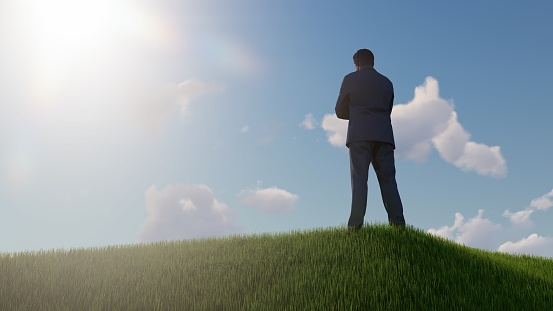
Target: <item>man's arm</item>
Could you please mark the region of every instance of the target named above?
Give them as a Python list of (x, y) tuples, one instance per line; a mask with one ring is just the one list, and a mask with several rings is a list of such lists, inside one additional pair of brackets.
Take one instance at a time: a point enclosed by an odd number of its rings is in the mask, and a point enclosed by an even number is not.
[(390, 115), (392, 113), (394, 98), (395, 97), (393, 84), (390, 82), (391, 93), (391, 97), (389, 105), (389, 111)]
[(349, 101), (350, 103), (349, 92), (346, 86), (346, 78), (344, 78), (341, 86), (340, 91), (336, 105), (335, 110), (336, 114), (339, 119), (349, 120)]

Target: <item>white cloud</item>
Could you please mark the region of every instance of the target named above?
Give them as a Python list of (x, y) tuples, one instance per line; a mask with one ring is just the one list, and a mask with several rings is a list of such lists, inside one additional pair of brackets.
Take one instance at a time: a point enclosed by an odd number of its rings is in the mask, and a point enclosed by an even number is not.
[(553, 189), (552, 191), (546, 194), (539, 198), (535, 199), (531, 201), (531, 207), (536, 209), (545, 211), (546, 210), (553, 206)]
[(458, 243), (477, 248), (488, 249), (495, 249), (497, 246), (496, 241), (501, 230), (501, 226), (490, 221), (489, 219), (483, 218), (483, 214), (484, 210), (480, 209), (475, 217), (466, 221), (461, 213), (455, 213), (455, 220), (452, 226), (444, 226), (439, 229), (434, 229), (432, 228), (428, 230), (429, 233), (447, 238), (453, 240)]
[(549, 257), (553, 257), (553, 237), (542, 237), (535, 233), (529, 236), (518, 241), (514, 242), (509, 241), (499, 246), (499, 251), (504, 252), (518, 254), (530, 254), (540, 256)]
[(497, 240), (501, 227), (499, 224), (495, 224), (488, 219), (482, 218), (484, 210), (480, 209), (477, 216), (464, 223), (462, 227), (458, 229), (461, 234), (457, 237), (456, 242), (478, 248), (489, 249), (496, 247), (495, 241)]
[(270, 188), (251, 190), (243, 190), (238, 195), (243, 197), (242, 202), (246, 205), (268, 212), (275, 213), (293, 211), (295, 202), (299, 199), (299, 196), (282, 189), (275, 187), (270, 187)]
[(245, 133), (249, 132), (250, 129), (248, 125), (244, 125), (241, 129), (240, 131), (241, 133)]
[(457, 116), (456, 112), (452, 111), (446, 127), (442, 132), (432, 138), (432, 142), (444, 160), (450, 163), (454, 163), (460, 159), (465, 152), (465, 146), (469, 141), (470, 136), (457, 121)]
[[(432, 148), (436, 149), (444, 160), (466, 171), (474, 171), (479, 174), (499, 178), (505, 177), (507, 173), (507, 166), (498, 146), (490, 146), (470, 141), (470, 135), (458, 121), (453, 102), (440, 97), (439, 92), (438, 81), (431, 77), (427, 77), (423, 85), (416, 87), (414, 97), (409, 103), (395, 105), (391, 115), (396, 145), (396, 156), (422, 162), (426, 160)], [(347, 121), (340, 120), (334, 115), (328, 114), (323, 118), (322, 128), (327, 132), (328, 140), (333, 146), (345, 146), (347, 131)]]
[(306, 115), (304, 119), (300, 125), (302, 127), (305, 129), (310, 130), (314, 130), (318, 124), (313, 116), (314, 115), (310, 113)]
[(504, 211), (503, 216), (509, 218), (511, 222), (512, 223), (517, 226), (522, 227), (532, 227), (533, 225), (532, 221), (531, 221), (530, 217), (534, 210), (530, 210), (526, 209), (528, 210), (524, 210), (513, 213), (508, 210)]
[(452, 163), (456, 166), (466, 171), (474, 171), (481, 175), (497, 178), (505, 178), (507, 174), (507, 170), (506, 161), (501, 154), (499, 145), (491, 147), (470, 141), (464, 145), (464, 153), (458, 160)]
[(347, 132), (348, 121), (346, 120), (338, 119), (335, 114), (326, 114), (323, 119), (322, 123), (322, 127), (326, 132), (329, 143), (334, 146), (339, 147), (345, 147)]
[(505, 177), (507, 172), (506, 162), (502, 155), (498, 146), (491, 147), (481, 144), (469, 141), (470, 136), (457, 121), (457, 114), (453, 111), (447, 125), (446, 129), (432, 139), (433, 144), (443, 159), (459, 168), (469, 171), (475, 171), (482, 175), (500, 178)]
[[(453, 226), (444, 226), (438, 229), (430, 228), (428, 232), (434, 235), (441, 236), (472, 247), (487, 249), (494, 249), (494, 245), (498, 241), (502, 242), (520, 234), (520, 229), (527, 229), (533, 226), (532, 220), (529, 218), (538, 210), (545, 210), (552, 206), (551, 199), (553, 196), (553, 190), (537, 199), (532, 200), (530, 206), (523, 210), (514, 213), (507, 210), (504, 211), (503, 216), (509, 219), (513, 226), (507, 230), (503, 230), (501, 226), (489, 220), (482, 217), (484, 211), (480, 209), (477, 216), (466, 221), (461, 213), (455, 213), (455, 220)], [(533, 234), (516, 242), (507, 241), (499, 245), (498, 250), (503, 252), (514, 253), (520, 253), (553, 257), (553, 237), (543, 237), (534, 232)]]
[(425, 161), (433, 145), (444, 160), (466, 171), (474, 171), (481, 175), (502, 178), (506, 176), (507, 172), (506, 162), (502, 155), (498, 146), (491, 147), (486, 145), (470, 141), (470, 135), (458, 121), (453, 102), (445, 100), (439, 96), (438, 81), (431, 77), (427, 77), (424, 84), (415, 88), (415, 97), (408, 103), (395, 106), (392, 113), (392, 120), (396, 142), (398, 156), (402, 156), (419, 161)]
[(448, 226), (444, 226), (438, 229), (434, 229), (432, 228), (428, 230), (429, 233), (446, 238), (450, 239), (454, 239), (454, 233), (462, 226), (464, 222), (464, 218), (462, 214), (460, 213), (456, 213), (455, 216), (454, 224), (450, 227)]
[(425, 161), (431, 149), (433, 138), (446, 130), (450, 119), (454, 110), (453, 102), (440, 98), (438, 84), (437, 80), (431, 77), (427, 77), (423, 85), (416, 87), (414, 97), (409, 103), (395, 105), (392, 111), (392, 121), (397, 148), (396, 152), (398, 156), (414, 160), (420, 162)]
[(513, 213), (508, 210), (504, 211), (503, 216), (509, 218), (512, 223), (517, 226), (522, 227), (531, 227), (533, 224), (530, 218), (534, 211), (545, 211), (549, 209), (553, 204), (553, 189), (552, 191), (538, 198), (531, 201), (530, 206), (523, 210)]
[(146, 242), (206, 237), (211, 236), (220, 236), (240, 232), (234, 223), (235, 212), (226, 205), (216, 199), (211, 189), (205, 185), (185, 184), (169, 185), (160, 191), (153, 185), (145, 193), (148, 216), (140, 234), (140, 240)]

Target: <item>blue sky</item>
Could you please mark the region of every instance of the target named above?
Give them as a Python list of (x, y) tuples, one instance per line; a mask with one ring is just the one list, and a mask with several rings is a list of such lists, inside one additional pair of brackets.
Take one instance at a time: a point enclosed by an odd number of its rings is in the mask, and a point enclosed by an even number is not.
[[(392, 115), (397, 143), (396, 157), (397, 179), (408, 224), (473, 247), (553, 257), (553, 182), (551, 166), (553, 124), (550, 88), (553, 84), (552, 7), (546, 2), (459, 3), (396, 1), (378, 2), (264, 1), (111, 1), (2, 1), (0, 13), (0, 252), (95, 246), (291, 230), (344, 225), (349, 215), (350, 193), (348, 153), (342, 142), (345, 123), (335, 120), (334, 107), (343, 76), (354, 70), (352, 55), (360, 48), (369, 48), (375, 53), (375, 68), (394, 82), (396, 107)], [(383, 222), (387, 220), (372, 169), (369, 182), (368, 222)]]

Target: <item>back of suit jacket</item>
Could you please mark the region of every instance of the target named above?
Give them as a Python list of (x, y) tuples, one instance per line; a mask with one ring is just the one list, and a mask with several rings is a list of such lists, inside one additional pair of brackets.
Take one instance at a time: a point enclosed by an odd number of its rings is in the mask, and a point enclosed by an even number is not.
[(393, 84), (388, 78), (378, 72), (373, 68), (369, 67), (365, 67), (357, 71), (350, 73), (344, 77), (335, 109), (338, 118), (349, 120), (346, 144), (349, 147), (350, 142), (369, 141), (379, 141), (391, 143), (395, 147), (394, 139), (390, 116), (392, 110), (394, 95)]

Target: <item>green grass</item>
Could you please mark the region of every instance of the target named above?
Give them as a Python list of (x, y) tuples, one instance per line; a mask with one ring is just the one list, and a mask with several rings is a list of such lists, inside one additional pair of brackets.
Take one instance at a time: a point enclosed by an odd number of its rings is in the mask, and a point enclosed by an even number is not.
[(278, 234), (269, 234), (88, 249), (58, 250), (0, 255), (0, 310), (553, 310), (553, 260), (526, 256), (515, 256), (467, 248), (411, 228), (402, 229), (372, 224), (357, 232), (350, 232), (342, 228), (329, 228)]

